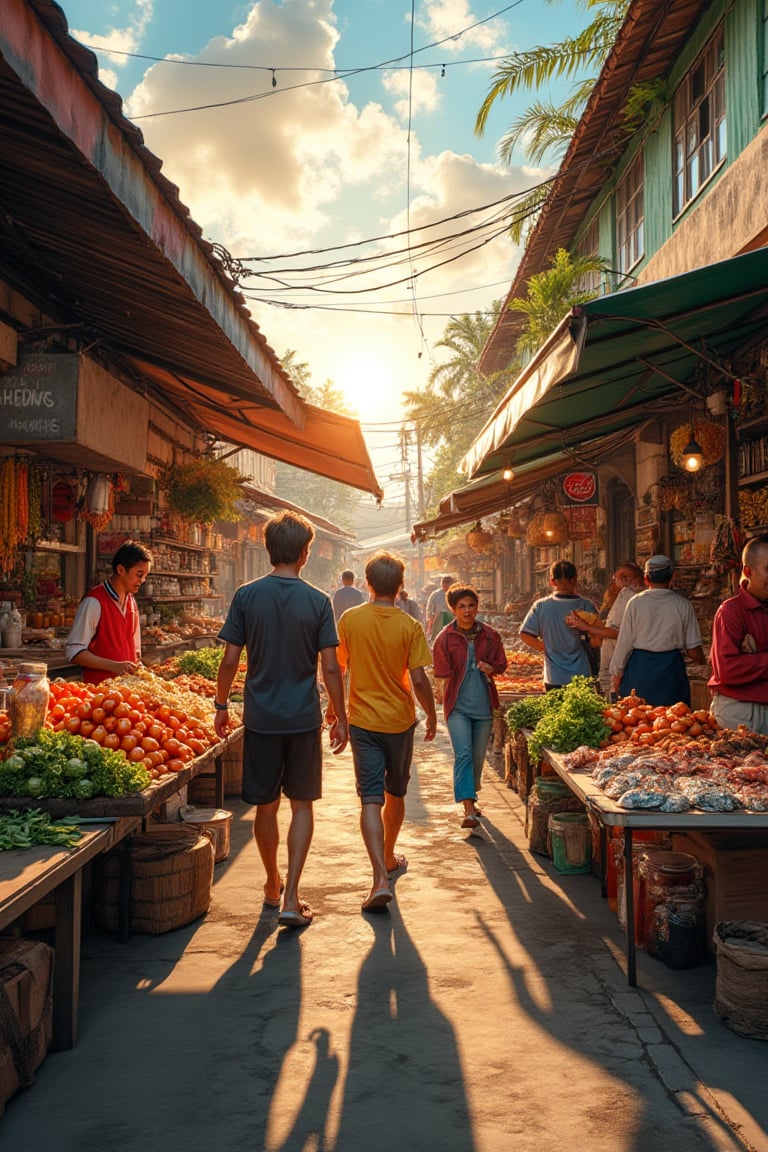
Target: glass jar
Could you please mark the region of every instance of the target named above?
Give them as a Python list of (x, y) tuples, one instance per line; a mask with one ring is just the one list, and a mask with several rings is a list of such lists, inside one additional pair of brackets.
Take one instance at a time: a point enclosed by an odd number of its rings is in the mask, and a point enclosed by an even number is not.
[(21, 663), (13, 687), (13, 693), (11, 703), (11, 725), (12, 737), (34, 736), (37, 731), (44, 726), (50, 693), (50, 685), (47, 675), (47, 666), (42, 663)]

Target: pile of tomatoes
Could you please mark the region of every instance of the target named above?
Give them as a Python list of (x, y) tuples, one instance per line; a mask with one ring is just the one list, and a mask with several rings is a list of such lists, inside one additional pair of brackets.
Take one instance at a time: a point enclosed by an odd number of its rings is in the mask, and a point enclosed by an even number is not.
[(190, 761), (216, 743), (218, 739), (213, 729), (198, 718), (159, 700), (149, 698), (130, 690), (111, 687), (106, 692), (95, 686), (58, 680), (52, 682), (46, 726), (56, 731), (67, 731), (95, 741), (104, 747), (122, 752), (131, 762), (141, 762), (153, 780), (170, 772), (178, 772)]
[(713, 715), (705, 710), (692, 710), (684, 701), (666, 707), (649, 705), (642, 699), (633, 693), (603, 711), (605, 720), (611, 730), (609, 743), (633, 742), (648, 746), (672, 740), (705, 738), (714, 738), (719, 728)]

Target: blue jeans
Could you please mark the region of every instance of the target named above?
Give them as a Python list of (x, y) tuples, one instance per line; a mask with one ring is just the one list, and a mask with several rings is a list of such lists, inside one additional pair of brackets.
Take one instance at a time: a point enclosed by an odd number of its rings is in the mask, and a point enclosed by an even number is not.
[(467, 799), (475, 800), (481, 784), (482, 771), (492, 726), (492, 718), (474, 719), (454, 709), (447, 718), (447, 725), (454, 753), (454, 796), (456, 801)]

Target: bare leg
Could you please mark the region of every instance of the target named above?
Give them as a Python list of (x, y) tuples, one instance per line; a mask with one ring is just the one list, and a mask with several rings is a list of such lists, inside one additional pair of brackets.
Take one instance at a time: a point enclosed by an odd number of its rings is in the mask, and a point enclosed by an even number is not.
[(398, 836), (403, 823), (405, 811), (405, 798), (395, 796), (389, 793), (385, 793), (385, 801), (382, 813), (384, 844), (384, 856), (387, 869), (391, 871), (397, 867), (397, 861), (395, 857), (395, 847)]
[(288, 857), (288, 866), (283, 903), (283, 910), (299, 911), (300, 903), (298, 888), (300, 879), (312, 839), (314, 826), (313, 801), (290, 800), (292, 815), (287, 837)]
[(360, 824), (363, 840), (373, 868), (373, 877), (372, 892), (389, 888), (384, 850), (384, 827), (382, 821), (382, 806), (376, 803), (363, 803), (361, 809)]
[(280, 804), (280, 797), (269, 804), (257, 806), (254, 822), (254, 837), (266, 872), (265, 895), (270, 897), (275, 896), (279, 898), (281, 879), (277, 862), (277, 855), (279, 843), (278, 812)]

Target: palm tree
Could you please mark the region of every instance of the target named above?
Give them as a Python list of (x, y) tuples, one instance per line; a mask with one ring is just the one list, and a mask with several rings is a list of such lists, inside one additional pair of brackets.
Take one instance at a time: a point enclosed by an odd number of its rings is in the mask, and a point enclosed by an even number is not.
[[(574, 37), (567, 37), (554, 45), (540, 46), (508, 58), (494, 74), (490, 88), (476, 118), (475, 133), (483, 136), (491, 108), (497, 99), (509, 96), (521, 89), (534, 91), (557, 77), (573, 78), (584, 69), (599, 69), (604, 62), (625, 19), (631, 0), (580, 0), (580, 6), (587, 10), (597, 10), (596, 15), (584, 30)], [(571, 95), (558, 107), (549, 102), (536, 101), (514, 122), (499, 144), (499, 155), (509, 164), (515, 146), (521, 145), (527, 159), (539, 163), (548, 152), (557, 154), (563, 151), (574, 131), (595, 81), (593, 77), (578, 81)]]
[(508, 304), (509, 309), (523, 313), (527, 318), (526, 326), (518, 339), (516, 347), (519, 354), (536, 352), (573, 305), (582, 304), (595, 297), (597, 293), (582, 286), (589, 273), (607, 271), (608, 264), (601, 257), (571, 257), (567, 250), (560, 248), (552, 258), (550, 269), (530, 277), (527, 287), (527, 297), (514, 299)]

